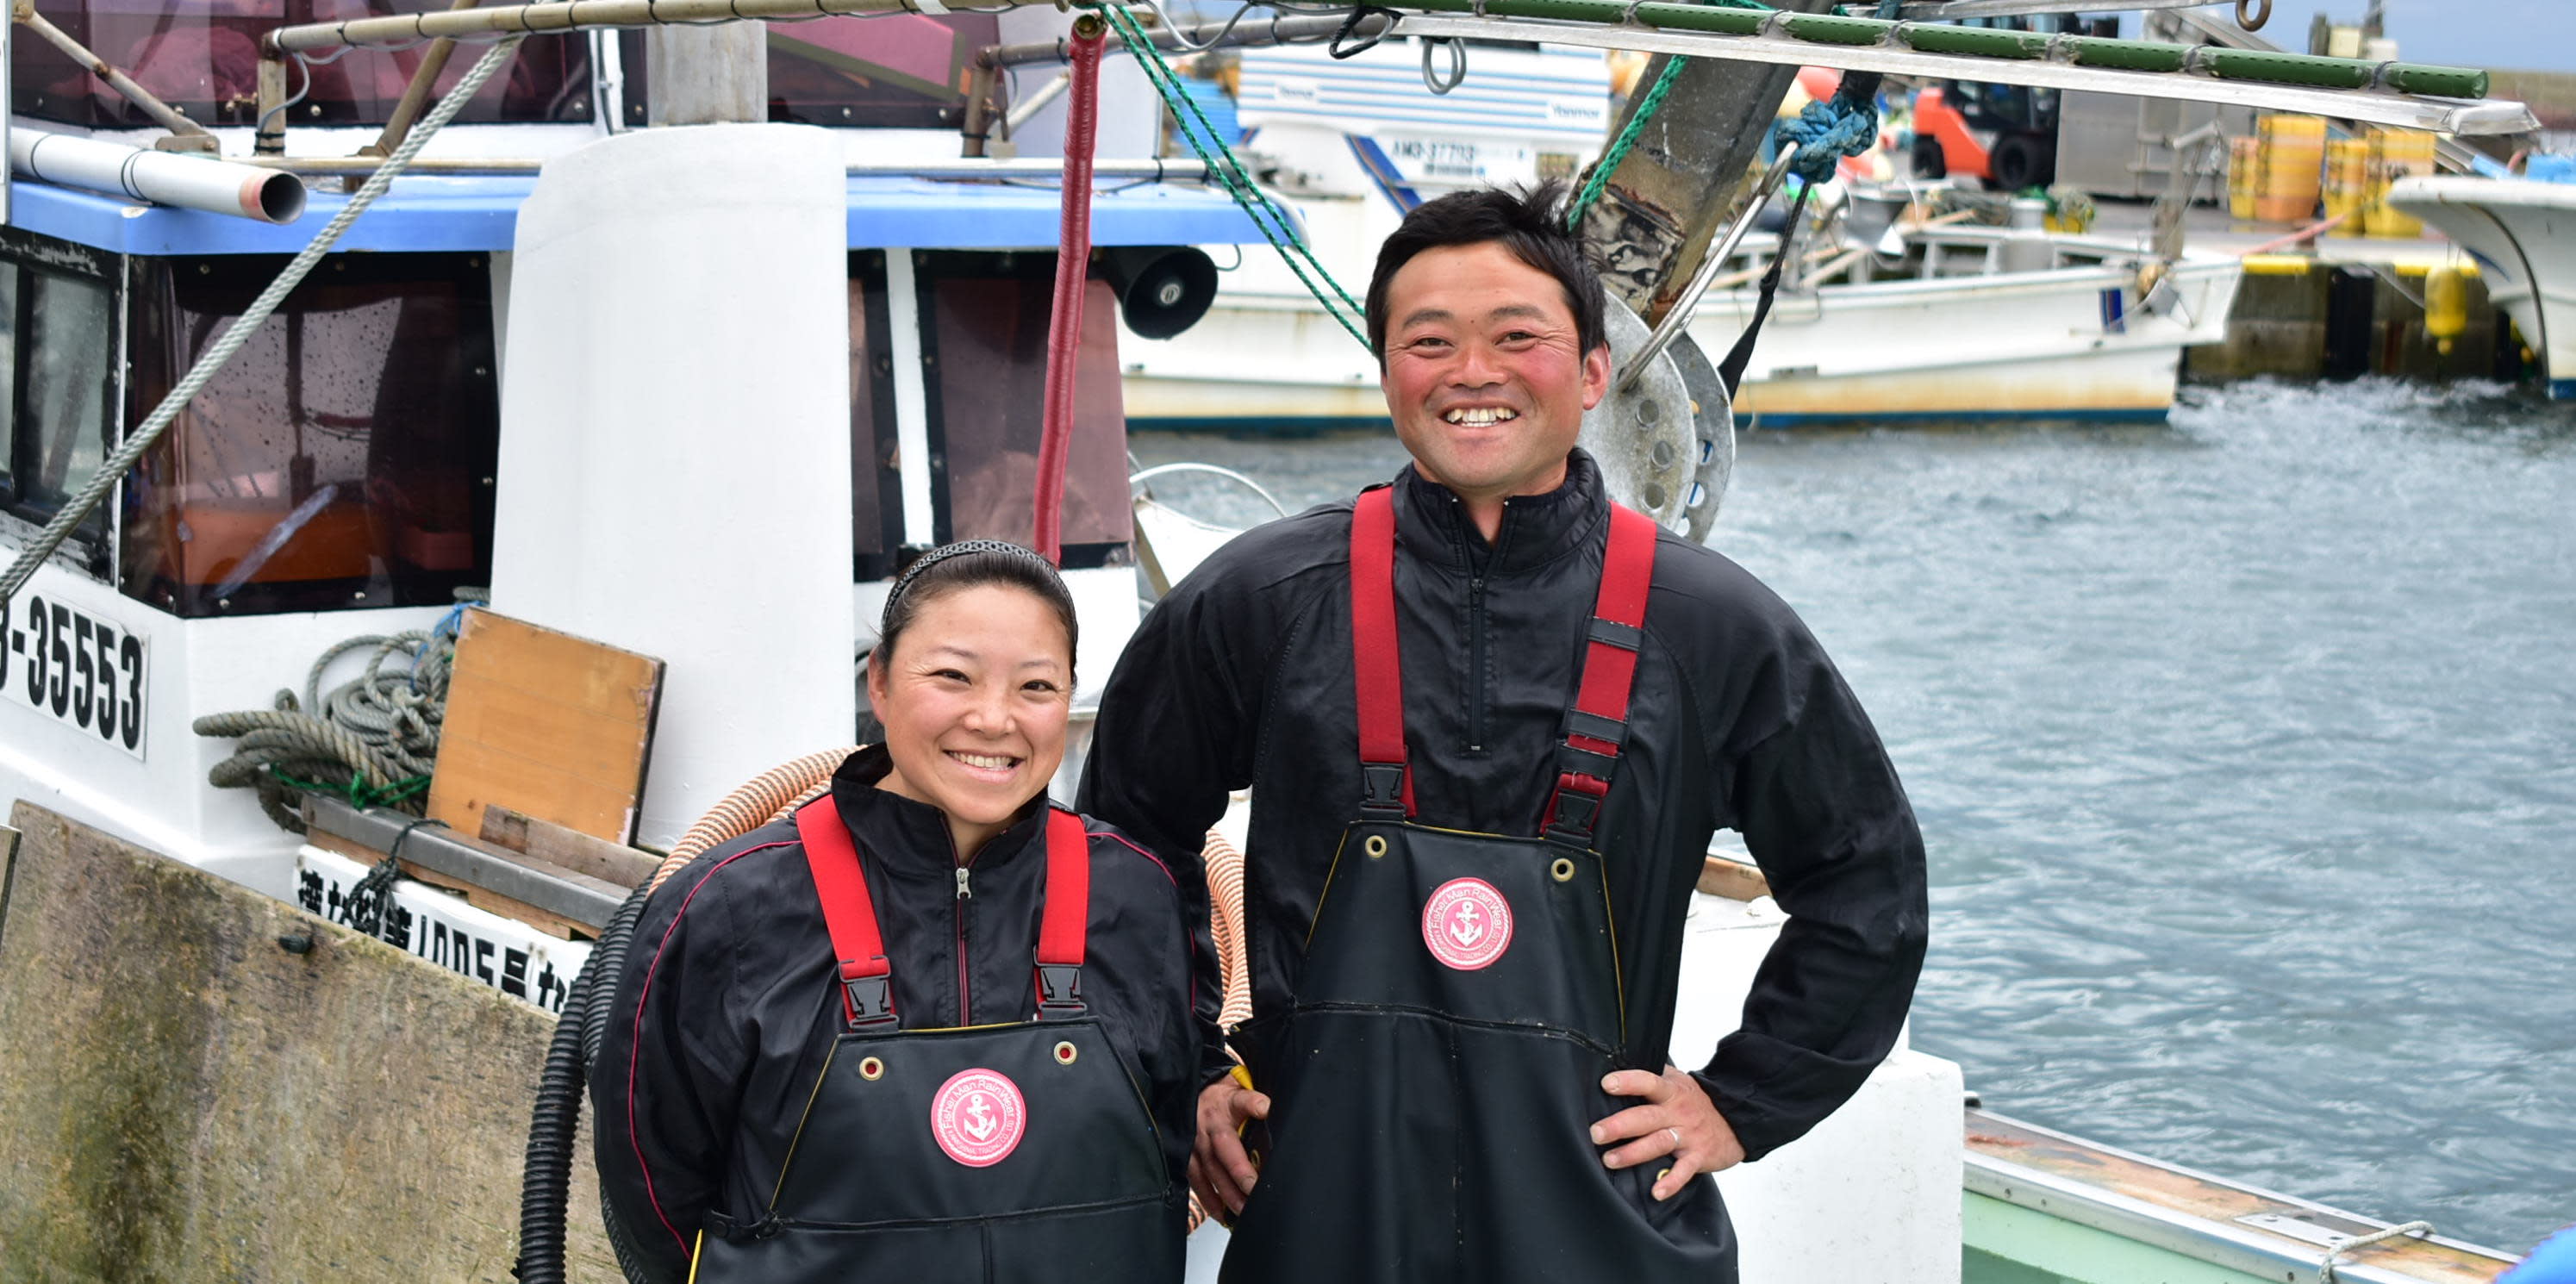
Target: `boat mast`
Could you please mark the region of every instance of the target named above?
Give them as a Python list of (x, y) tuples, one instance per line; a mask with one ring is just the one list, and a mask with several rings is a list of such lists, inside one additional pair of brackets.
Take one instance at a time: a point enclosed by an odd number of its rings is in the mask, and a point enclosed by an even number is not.
[[(1752, 64), (1706, 57), (1692, 59), (1678, 75), (1655, 119), (1648, 122), (1635, 147), (1621, 160), (1585, 219), (1583, 234), (1602, 265), (1604, 285), (1652, 326), (1675, 304), (1742, 192), (1751, 162), (1797, 73), (1796, 67)], [(1675, 54), (1657, 54), (1647, 63), (1609, 136), (1620, 134)], [(1782, 0), (1775, 8), (1818, 14), (1832, 8), (1837, 0)]]
[(705, 25), (653, 25), (643, 29), (647, 71), (647, 124), (656, 127), (735, 122), (760, 123), (768, 119), (768, 77), (767, 24), (757, 20)]

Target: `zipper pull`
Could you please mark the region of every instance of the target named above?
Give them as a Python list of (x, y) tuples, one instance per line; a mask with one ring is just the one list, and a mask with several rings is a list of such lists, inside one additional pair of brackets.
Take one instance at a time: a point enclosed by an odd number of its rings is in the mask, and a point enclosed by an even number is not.
[(969, 869), (964, 866), (959, 866), (955, 869), (956, 883), (956, 898), (960, 900), (971, 899), (972, 894), (969, 882)]

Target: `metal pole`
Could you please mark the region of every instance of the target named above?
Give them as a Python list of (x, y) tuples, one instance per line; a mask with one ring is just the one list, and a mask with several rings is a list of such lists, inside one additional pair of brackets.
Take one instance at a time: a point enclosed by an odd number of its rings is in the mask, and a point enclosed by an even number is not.
[(1013, 105), (1004, 119), (1002, 132), (1005, 138), (1013, 137), (1043, 110), (1066, 92), (1071, 82), (1069, 73), (1060, 73), (1024, 100)]
[(43, 17), (35, 8), (34, 0), (15, 0), (12, 14), (14, 21), (39, 35), (132, 102), (156, 122), (177, 135), (205, 139), (209, 145), (214, 141), (210, 132), (183, 115)]
[[(802, 18), (899, 12), (936, 15), (950, 11), (938, 0), (551, 0), (542, 3), (426, 13), (280, 27), (263, 37), (263, 48), (284, 52), (315, 52), (351, 46), (399, 46), (442, 37), (466, 40), (508, 34), (555, 34), (600, 27), (645, 27), (769, 18)], [(1003, 8), (1048, 3), (1053, 0), (993, 0)]]
[[(2069, 0), (1916, 0), (1903, 5), (1898, 17), (1909, 20), (1926, 19), (1943, 20), (1967, 17), (2059, 14), (2071, 12)], [(2092, 7), (2135, 11), (2142, 10), (2186, 9), (2208, 7), (2225, 0), (2120, 0)], [(1874, 6), (1847, 4), (1843, 7), (1874, 10)]]
[[(1272, 45), (1328, 39), (1348, 20), (1344, 14), (1283, 16), (1275, 12), (1267, 21), (1207, 22), (1149, 29), (1153, 46), (1168, 53), (1217, 48)], [(1042, 63), (1063, 64), (1070, 61), (1065, 37), (1054, 41), (988, 46), (977, 53), (978, 63), (1002, 68)], [(1394, 20), (1372, 13), (1353, 30), (1355, 39), (1385, 34)]]
[[(1770, 198), (1782, 185), (1800, 148), (1795, 143), (1785, 143), (1752, 192), (1750, 201), (1716, 247), (1705, 255), (1691, 281), (1658, 323), (1645, 344), (1628, 359), (1616, 392), (1623, 395), (1638, 382), (1649, 365), (1684, 331), (1696, 308), (1722, 266), (1750, 232)], [(1784, 232), (1778, 254), (1789, 252), (1789, 235)]]
[[(435, 81), (445, 68), (456, 46), (452, 39), (441, 39), (432, 42), (423, 53), (421, 61), (386, 124), (374, 143), (360, 150), (361, 155), (382, 157), (389, 154), (404, 138), (428, 101)], [(463, 10), (476, 7), (480, 0), (453, 0), (452, 9)]]
[[(862, 178), (910, 178), (945, 181), (1052, 180), (1062, 177), (1063, 165), (1060, 158), (1034, 157), (1001, 159), (958, 158), (900, 162), (852, 162), (845, 167), (849, 176)], [(1206, 177), (1206, 164), (1194, 158), (1146, 158), (1099, 159), (1092, 168), (1099, 179), (1171, 181), (1200, 181)], [(421, 176), (526, 175), (538, 173), (545, 161), (528, 157), (492, 158), (415, 158), (403, 172)], [(372, 174), (382, 161), (366, 156), (263, 158), (243, 163), (292, 173), (334, 177)]]
[[(2522, 103), (2472, 98), (2486, 88), (2488, 73), (2474, 70), (2276, 54), (2233, 63), (2234, 51), (1946, 26), (1907, 25), (1900, 41), (1811, 39), (1788, 36), (1732, 34), (1750, 11), (1669, 4), (1651, 0), (1639, 6), (1639, 26), (1583, 21), (1518, 20), (1490, 15), (1501, 9), (1627, 7), (1612, 0), (1489, 0), (1487, 18), (1407, 16), (1398, 27), (1401, 34), (1540, 42), (1595, 48), (1629, 48), (1783, 66), (1811, 65), (1941, 79), (1949, 78), (2243, 105), (2460, 134), (2522, 133), (2539, 128), (2536, 116)], [(1954, 41), (1992, 40), (2037, 41), (2042, 53), (2020, 58), (1938, 48)], [(1832, 29), (1860, 35), (1851, 25), (1872, 20), (1804, 15), (1806, 21), (1846, 24)], [(1752, 14), (1764, 24), (1802, 15)]]

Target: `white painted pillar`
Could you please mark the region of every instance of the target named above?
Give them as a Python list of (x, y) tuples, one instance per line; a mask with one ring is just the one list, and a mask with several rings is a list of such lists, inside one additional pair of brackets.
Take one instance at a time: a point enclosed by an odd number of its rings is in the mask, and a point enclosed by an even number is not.
[(504, 374), (493, 593), (496, 611), (663, 659), (668, 665), (637, 839), (664, 846), (732, 788), (782, 761), (849, 742), (855, 723), (844, 169), (837, 141), (818, 128), (750, 123), (650, 130), (611, 136), (549, 162), (517, 220)]

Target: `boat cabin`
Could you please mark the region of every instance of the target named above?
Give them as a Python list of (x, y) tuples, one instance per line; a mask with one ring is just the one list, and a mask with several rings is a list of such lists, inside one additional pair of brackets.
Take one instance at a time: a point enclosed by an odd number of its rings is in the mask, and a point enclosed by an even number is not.
[[(513, 529), (504, 495), (551, 514), (584, 512), (561, 477), (512, 472), (510, 440), (561, 428), (509, 413), (513, 353), (541, 353), (523, 380), (610, 389), (678, 365), (720, 388), (766, 340), (756, 311), (678, 353), (589, 344), (634, 297), (595, 280), (557, 308), (530, 311), (514, 283), (522, 209), (576, 152), (647, 129), (655, 98), (645, 32), (528, 38), (200, 394), (30, 584), (0, 632), (0, 793), (38, 802), (283, 896), (296, 846), (241, 791), (209, 788), (204, 773), (231, 748), (191, 733), (197, 716), (267, 706), (337, 640), (431, 626), (463, 595), (512, 584), (512, 564), (574, 557), (552, 530)], [(1054, 35), (1064, 16), (1035, 11), (774, 25), (767, 36), (768, 120), (816, 126), (841, 170), (833, 259), (769, 265), (730, 286), (757, 294), (771, 280), (833, 278), (830, 357), (800, 361), (838, 409), (773, 448), (848, 463), (833, 518), (799, 513), (801, 541), (833, 543), (852, 623), (831, 643), (843, 711), (887, 581), (909, 550), (971, 536), (1029, 540), (1060, 202), (1045, 160), (959, 161), (971, 61), (984, 46)], [(373, 16), (386, 6), (288, 0), (217, 5), (45, 0), (38, 12), (212, 134), (226, 159), (265, 159), (308, 176), (311, 209), (286, 226), (18, 177), (0, 239), (7, 452), (0, 460), (0, 547), (23, 548), (346, 201), (373, 160), (357, 156), (397, 114), (426, 48), (289, 62), (290, 100), (261, 120), (258, 37), (281, 24)], [(1083, 602), (1087, 700), (1136, 619), (1120, 364), (1121, 288), (1199, 252), (1180, 247), (1258, 239), (1228, 198), (1195, 186), (1120, 179), (1099, 191), (1063, 523), (1064, 563)], [(148, 145), (164, 135), (147, 112), (57, 48), (21, 30), (9, 51), (14, 129)], [(650, 405), (629, 411), (615, 442), (669, 458), (652, 510), (719, 517), (728, 503), (685, 458), (737, 432), (733, 423), (656, 423)], [(1101, 157), (1152, 157), (1158, 141), (1150, 89), (1114, 74), (1104, 93)], [(723, 788), (711, 781), (641, 818), (637, 838), (666, 841)], [(1055, 106), (1022, 126), (1033, 153), (1060, 137)], [(465, 44), (433, 84), (433, 100), (461, 77), (482, 47)], [(722, 683), (671, 654), (673, 687)], [(736, 176), (708, 201), (769, 199)], [(514, 318), (540, 314), (554, 332), (512, 336)], [(495, 608), (547, 617), (543, 596)], [(779, 327), (810, 332), (817, 321), (781, 312)], [(825, 743), (857, 737), (846, 712)], [(652, 640), (601, 638), (658, 655)], [(798, 741), (767, 762), (825, 746)]]

